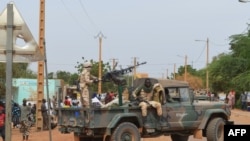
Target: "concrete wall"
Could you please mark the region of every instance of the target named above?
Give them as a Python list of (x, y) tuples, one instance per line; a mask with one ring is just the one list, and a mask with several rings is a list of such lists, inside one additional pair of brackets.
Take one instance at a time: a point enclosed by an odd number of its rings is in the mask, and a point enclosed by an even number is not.
[[(19, 78), (21, 79), (14, 79), (12, 80), (13, 86), (13, 94), (12, 99), (19, 104), (22, 104), (22, 100), (25, 98), (33, 103), (37, 101), (37, 79), (25, 79)], [(49, 79), (48, 82), (48, 86), (49, 94), (48, 92), (49, 98), (51, 98), (59, 93), (59, 89), (61, 86), (61, 80), (59, 79)], [(47, 93), (46, 80), (44, 80), (44, 98), (47, 98)]]

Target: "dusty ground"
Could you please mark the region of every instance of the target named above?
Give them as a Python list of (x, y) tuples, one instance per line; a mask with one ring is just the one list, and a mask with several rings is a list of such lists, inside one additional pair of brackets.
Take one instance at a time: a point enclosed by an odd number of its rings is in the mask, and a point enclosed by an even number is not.
[[(231, 121), (232, 119), (235, 123), (236, 124), (250, 124), (250, 112), (242, 111), (237, 109), (233, 109), (232, 112)], [(33, 127), (31, 131), (31, 133), (29, 141), (50, 141), (50, 135), (49, 131), (41, 131), (37, 132), (35, 129), (35, 127)], [(73, 134), (62, 134), (57, 130), (59, 129), (55, 129), (51, 131), (51, 133), (52, 141), (73, 141)], [(22, 135), (20, 134), (18, 129), (12, 129), (12, 141), (22, 141)], [(159, 137), (158, 136), (157, 141), (171, 141), (169, 137), (163, 136)], [(190, 136), (189, 141), (205, 141), (205, 138), (201, 139), (193, 139), (192, 136)], [(156, 139), (156, 138), (147, 139), (149, 138), (145, 139), (142, 140), (144, 141), (155, 141)]]

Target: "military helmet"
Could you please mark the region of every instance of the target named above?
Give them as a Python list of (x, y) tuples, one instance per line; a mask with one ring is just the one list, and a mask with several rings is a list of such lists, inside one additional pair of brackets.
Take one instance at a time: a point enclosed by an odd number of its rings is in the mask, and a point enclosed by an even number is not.
[(87, 68), (92, 67), (92, 63), (88, 62), (86, 62), (83, 64), (84, 68)]

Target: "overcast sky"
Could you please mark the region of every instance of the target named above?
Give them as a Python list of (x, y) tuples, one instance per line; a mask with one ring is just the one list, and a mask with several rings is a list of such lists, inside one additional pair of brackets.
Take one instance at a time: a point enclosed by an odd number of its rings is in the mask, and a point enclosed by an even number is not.
[[(104, 36), (102, 43), (102, 61), (109, 62), (114, 59), (124, 68), (133, 64), (133, 58), (136, 58), (138, 62), (147, 62), (147, 64), (137, 68), (137, 72), (147, 73), (152, 77), (165, 77), (174, 71), (174, 64), (176, 64), (176, 68), (184, 64), (184, 56), (187, 55), (187, 63), (197, 69), (206, 67), (206, 44), (205, 40), (209, 39), (209, 61), (211, 61), (212, 57), (224, 52), (229, 53), (229, 37), (232, 35), (245, 33), (247, 30), (247, 25), (250, 21), (250, 3), (241, 3), (236, 0), (156, 0), (55, 0), (45, 0), (45, 33), (48, 67), (48, 72), (55, 72), (59, 70), (63, 71), (76, 72), (75, 67), (78, 61), (82, 61), (82, 56), (87, 60), (93, 59), (99, 62), (99, 41), (96, 37), (100, 31)], [(39, 29), (39, 0), (12, 0), (38, 43)], [(0, 10), (3, 11), (11, 0), (0, 0)], [(32, 70), (37, 71), (37, 63), (33, 63), (29, 66)], [(199, 42), (194, 40), (204, 40)]]

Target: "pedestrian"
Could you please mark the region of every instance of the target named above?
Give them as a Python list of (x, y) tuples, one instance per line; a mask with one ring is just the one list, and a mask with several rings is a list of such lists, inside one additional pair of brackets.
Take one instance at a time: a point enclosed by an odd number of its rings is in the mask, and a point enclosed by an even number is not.
[(76, 108), (80, 106), (80, 102), (78, 98), (77, 100), (77, 94), (75, 92), (72, 96), (72, 107)]
[(104, 102), (105, 100), (105, 104), (106, 104), (112, 101), (113, 99), (112, 95), (108, 92), (107, 91), (105, 98)]
[(71, 107), (72, 103), (71, 104), (71, 99), (68, 95), (64, 97), (66, 98), (65, 99), (63, 103), (64, 103), (64, 107)]
[(32, 109), (31, 107), (31, 112), (34, 116), (36, 113), (36, 104), (33, 104)]
[(3, 141), (5, 141), (5, 118), (4, 107), (0, 106), (0, 133)]
[(233, 91), (230, 91), (228, 95), (227, 94), (228, 104), (230, 107), (230, 109), (233, 109), (234, 105), (235, 102), (233, 101), (235, 101), (233, 93)]
[(241, 108), (242, 110), (246, 110), (247, 108), (247, 92), (243, 92), (240, 96), (241, 104)]
[(49, 115), (48, 110), (46, 104), (46, 100), (44, 99), (42, 99), (41, 112), (42, 112), (43, 124), (43, 130), (48, 130), (49, 128), (48, 123), (49, 119)]
[(210, 90), (207, 94), (209, 100), (211, 103), (211, 93)]
[(236, 94), (234, 90), (231, 91), (232, 95), (232, 100), (231, 98), (232, 102), (232, 109), (236, 108), (235, 107), (235, 98), (236, 100), (235, 95)]
[(23, 137), (23, 141), (28, 141), (28, 139), (29, 137), (31, 124), (28, 118), (28, 114), (29, 115), (31, 111), (31, 107), (27, 105), (27, 100), (25, 99), (23, 99), (23, 103), (20, 108), (21, 108), (21, 118), (20, 116), (21, 123), (20, 132), (22, 133)]
[(18, 127), (20, 123), (21, 109), (19, 105), (17, 105), (19, 104), (15, 102), (13, 105), (12, 110), (12, 116), (13, 128), (18, 128)]

